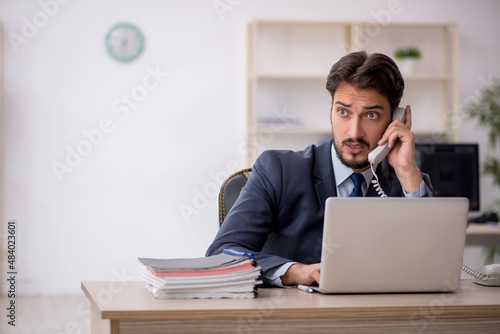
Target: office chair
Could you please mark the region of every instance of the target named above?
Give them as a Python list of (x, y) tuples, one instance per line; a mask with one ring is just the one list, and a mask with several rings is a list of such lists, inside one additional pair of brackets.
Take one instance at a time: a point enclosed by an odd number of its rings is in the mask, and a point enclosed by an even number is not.
[(219, 213), (219, 225), (221, 226), (227, 214), (235, 202), (239, 195), (241, 190), (246, 183), (252, 171), (251, 167), (239, 171), (233, 174), (229, 177), (223, 182), (220, 190), (218, 199)]

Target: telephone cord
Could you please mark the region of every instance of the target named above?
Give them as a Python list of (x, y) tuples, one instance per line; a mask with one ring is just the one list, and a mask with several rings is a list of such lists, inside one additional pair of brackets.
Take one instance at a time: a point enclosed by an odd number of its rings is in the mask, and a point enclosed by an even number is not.
[(488, 275), (482, 273), (478, 271), (474, 270), (469, 267), (465, 265), (462, 265), (462, 271), (463, 271), (469, 275), (480, 280), (484, 280), (488, 278)]
[(372, 172), (375, 177), (375, 179), (371, 181), (374, 186), (375, 189), (381, 198), (386, 198), (387, 196), (380, 185), (378, 177), (374, 170), (374, 167), (372, 163), (370, 163), (370, 165)]

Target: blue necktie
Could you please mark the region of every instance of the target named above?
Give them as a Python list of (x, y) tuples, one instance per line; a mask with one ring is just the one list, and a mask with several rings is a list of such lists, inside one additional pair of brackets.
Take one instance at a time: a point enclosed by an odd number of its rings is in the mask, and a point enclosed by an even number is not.
[(350, 197), (363, 197), (361, 186), (364, 180), (364, 176), (362, 174), (358, 173), (352, 173), (350, 177), (354, 185), (354, 186), (353, 190), (349, 196)]

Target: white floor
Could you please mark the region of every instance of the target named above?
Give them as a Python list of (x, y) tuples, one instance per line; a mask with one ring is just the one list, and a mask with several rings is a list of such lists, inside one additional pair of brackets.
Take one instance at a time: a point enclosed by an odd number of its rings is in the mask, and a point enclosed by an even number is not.
[(69, 296), (16, 296), (15, 301), (16, 310), (15, 319), (15, 326), (9, 325), (9, 313), (8, 308), (10, 301), (7, 297), (0, 298), (1, 311), (0, 326), (0, 333), (11, 334), (90, 334), (90, 313), (88, 301), (82, 293), (81, 295)]

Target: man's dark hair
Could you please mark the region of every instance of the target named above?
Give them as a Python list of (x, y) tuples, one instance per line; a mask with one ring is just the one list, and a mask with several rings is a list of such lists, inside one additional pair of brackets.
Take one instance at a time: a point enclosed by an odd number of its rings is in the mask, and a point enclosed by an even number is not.
[(366, 89), (374, 89), (380, 94), (388, 99), (392, 111), (399, 106), (404, 90), (404, 80), (395, 62), (389, 56), (379, 53), (368, 54), (365, 50), (348, 54), (340, 59), (338, 62), (333, 65), (328, 76), (326, 87), (333, 99), (333, 97), (340, 83), (345, 82), (352, 85), (357, 89), (361, 90)]

